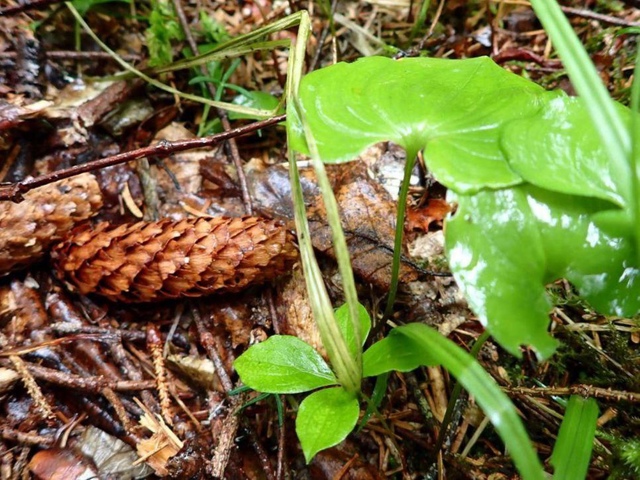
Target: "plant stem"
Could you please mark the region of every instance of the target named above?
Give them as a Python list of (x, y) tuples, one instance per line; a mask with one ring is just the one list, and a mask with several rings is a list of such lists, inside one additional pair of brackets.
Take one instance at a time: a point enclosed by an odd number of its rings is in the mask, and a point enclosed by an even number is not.
[[(294, 216), (299, 243), (304, 274), (312, 310), (326, 350), (337, 378), (345, 390), (355, 395), (359, 394), (362, 375), (361, 350), (355, 359), (351, 357), (345, 340), (335, 318), (333, 308), (321, 272), (314, 255), (301, 185), (294, 152), (289, 148), (288, 154), (290, 178), (294, 208)], [(308, 136), (317, 176), (322, 186), (323, 196), (333, 234), (336, 253), (344, 285), (345, 293), (354, 325), (354, 330), (359, 337), (360, 328), (354, 282), (343, 233), (341, 228), (337, 207), (324, 166), (320, 160), (312, 136)], [(287, 122), (288, 136), (291, 129), (298, 125), (304, 125), (297, 99), (299, 83), (301, 78), (307, 39), (310, 32), (310, 20), (306, 11), (299, 11), (300, 23), (297, 42), (293, 49), (290, 59), (285, 91), (288, 111), (293, 117)]]
[(392, 266), (390, 289), (387, 302), (382, 321), (383, 322), (391, 316), (398, 286), (398, 281), (402, 249), (407, 197), (410, 184), (411, 175), (417, 159), (417, 151), (413, 151), (407, 150), (406, 162), (405, 166), (404, 175), (398, 199), (397, 215)]

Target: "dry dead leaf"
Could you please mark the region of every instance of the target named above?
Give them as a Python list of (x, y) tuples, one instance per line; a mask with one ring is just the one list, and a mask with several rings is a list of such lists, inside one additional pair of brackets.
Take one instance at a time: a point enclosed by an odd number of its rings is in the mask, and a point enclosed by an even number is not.
[[(342, 224), (345, 233), (354, 271), (359, 277), (384, 291), (390, 288), (392, 261), (396, 219), (396, 204), (390, 198), (388, 192), (370, 177), (364, 164), (356, 161), (347, 164), (332, 166), (328, 170), (340, 211)], [(331, 233), (326, 221), (326, 214), (321, 196), (316, 196), (308, 213), (314, 247), (321, 251), (332, 255)], [(419, 278), (420, 272), (408, 262), (403, 262), (400, 269), (399, 282), (408, 283)]]
[(35, 478), (45, 480), (58, 480), (99, 478), (98, 471), (96, 467), (86, 458), (81, 455), (75, 453), (70, 449), (53, 448), (38, 452), (34, 455), (29, 463), (29, 469)]
[(420, 232), (428, 232), (432, 222), (441, 227), (444, 219), (451, 210), (451, 206), (443, 199), (433, 198), (427, 201), (426, 205), (419, 207), (411, 207), (407, 208), (406, 221), (405, 227), (407, 231)]
[[(339, 207), (354, 271), (363, 280), (372, 284), (380, 290), (387, 291), (389, 287), (395, 230), (396, 205), (386, 190), (370, 177), (364, 163), (356, 161), (345, 164), (332, 166), (328, 168)], [(276, 217), (293, 219), (290, 189), (287, 168), (281, 165), (265, 166), (254, 160), (247, 172), (247, 182), (256, 207), (261, 211)], [(330, 230), (326, 222), (326, 216), (322, 200), (312, 168), (301, 168), (301, 179), (306, 202), (309, 206), (308, 215), (311, 229), (313, 246), (322, 253), (333, 256)], [(400, 282), (408, 283), (417, 279), (421, 274), (418, 268), (405, 259), (401, 263)]]
[(159, 476), (165, 476), (169, 473), (166, 467), (168, 460), (179, 452), (183, 448), (184, 444), (164, 422), (161, 417), (150, 412), (145, 405), (136, 398), (136, 402), (145, 413), (140, 419), (139, 423), (154, 434), (149, 438), (141, 441), (136, 445), (139, 458), (133, 465), (139, 464), (145, 461)]
[(281, 322), (278, 330), (280, 334), (296, 336), (313, 347), (324, 355), (324, 350), (321, 339), (309, 302), (303, 273), (301, 269), (296, 269), (280, 288), (280, 294), (278, 297), (278, 311)]

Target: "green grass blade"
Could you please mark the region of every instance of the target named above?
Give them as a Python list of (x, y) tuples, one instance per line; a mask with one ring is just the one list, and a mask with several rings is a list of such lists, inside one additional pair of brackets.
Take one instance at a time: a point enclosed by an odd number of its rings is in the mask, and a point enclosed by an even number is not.
[[(626, 191), (626, 199), (636, 198), (636, 191), (637, 178), (632, 173), (628, 157), (631, 147), (630, 135), (626, 125), (614, 107), (614, 103), (610, 96), (588, 54), (555, 0), (532, 0), (531, 4), (549, 36), (564, 65), (577, 92), (585, 101), (591, 119), (594, 124), (607, 151), (616, 172), (616, 178)], [(638, 218), (636, 211), (633, 217)]]
[(416, 323), (399, 327), (394, 330), (409, 338), (416, 348), (425, 353), (427, 361), (435, 360), (457, 378), (459, 382), (476, 400), (497, 430), (508, 449), (511, 456), (523, 479), (528, 480), (542, 480), (546, 478), (545, 473), (523, 425), (514, 406), (508, 397), (500, 388), (495, 381), (483, 368), (478, 361), (450, 340), (423, 324)]
[[(632, 139), (631, 154), (632, 165), (635, 165), (634, 174), (634, 178), (636, 181), (634, 193), (635, 193), (635, 204), (636, 212), (640, 212), (640, 120), (640, 44), (637, 44), (636, 61), (634, 72), (634, 78), (631, 91), (631, 135)], [(640, 239), (636, 238), (636, 247), (640, 252)], [(640, 235), (637, 231), (635, 236), (640, 237)], [(638, 42), (638, 36), (635, 41)]]
[[(306, 122), (302, 119), (311, 153), (312, 161), (327, 213), (327, 220), (331, 229), (335, 255), (342, 278), (346, 302), (353, 325), (357, 348), (355, 359), (351, 356), (348, 346), (335, 318), (333, 311), (329, 312), (330, 302), (324, 288), (315, 292), (316, 288), (307, 281), (308, 289), (314, 315), (323, 343), (336, 374), (340, 382), (346, 390), (352, 393), (359, 393), (362, 375), (362, 350), (361, 331), (359, 319), (359, 306), (353, 273), (345, 237), (341, 225), (337, 202), (333, 193), (324, 165), (320, 159), (312, 135), (307, 131)], [(322, 282), (322, 277), (311, 248), (311, 253), (303, 252), (301, 243), (301, 256), (305, 277), (318, 277), (316, 284)], [(301, 111), (295, 98), (288, 105), (288, 116), (299, 115)], [(290, 173), (293, 184), (294, 176), (290, 167)], [(294, 188), (301, 188), (298, 183)], [(318, 300), (314, 306), (314, 300)]]
[[(247, 115), (250, 115), (255, 118), (266, 118), (275, 114), (275, 111), (263, 111), (223, 102), (215, 101), (201, 96), (185, 93), (161, 82), (140, 71), (125, 61), (114, 51), (107, 46), (92, 30), (75, 8), (71, 2), (65, 2), (65, 6), (67, 7), (79, 24), (91, 38), (123, 68), (129, 73), (142, 79), (149, 84), (161, 90), (178, 96), (182, 98), (214, 107)], [(261, 35), (254, 35), (257, 31), (245, 36), (241, 36), (223, 45), (235, 48), (248, 42), (255, 38), (265, 35), (264, 26)], [(295, 25), (301, 15), (295, 14), (281, 21), (288, 20), (283, 25), (291, 26), (291, 20)]]
[(554, 466), (554, 478), (564, 480), (583, 480), (587, 473), (594, 441), (598, 411), (597, 403), (594, 398), (585, 399), (574, 394), (570, 399), (560, 429), (558, 437), (556, 441), (550, 463)]

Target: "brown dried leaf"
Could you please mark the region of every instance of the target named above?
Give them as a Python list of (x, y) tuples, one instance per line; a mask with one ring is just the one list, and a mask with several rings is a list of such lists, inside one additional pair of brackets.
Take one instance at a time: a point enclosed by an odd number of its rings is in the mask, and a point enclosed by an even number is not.
[(71, 288), (82, 294), (96, 293), (114, 301), (129, 302), (147, 302), (184, 297), (196, 297), (213, 293), (237, 292), (250, 285), (261, 284), (287, 272), (297, 258), (297, 251), (293, 243), (293, 236), (279, 222), (255, 217), (233, 218), (218, 217), (212, 218), (185, 219), (176, 222), (167, 220), (116, 226), (102, 222), (94, 228), (87, 225), (75, 229), (65, 241), (54, 247), (52, 254), (59, 276), (67, 279)]
[(445, 217), (451, 210), (451, 206), (444, 199), (432, 198), (427, 201), (426, 205), (419, 207), (410, 207), (407, 209), (406, 228), (407, 231), (428, 232), (431, 224), (435, 222), (436, 224), (441, 226)]
[[(385, 189), (369, 177), (364, 162), (352, 162), (348, 164), (332, 166), (328, 170), (338, 204), (340, 208), (342, 224), (346, 236), (354, 272), (363, 279), (371, 283), (381, 290), (388, 290), (391, 278), (391, 268), (397, 211), (396, 206)], [(320, 194), (313, 202), (308, 214), (314, 247), (333, 256), (330, 229), (326, 222), (326, 212)], [(407, 262), (401, 262), (399, 281), (404, 284), (419, 279), (419, 271)]]
[(0, 203), (0, 274), (28, 266), (41, 258), (53, 243), (60, 241), (78, 222), (88, 219), (96, 213), (102, 205), (102, 197), (95, 177), (87, 173), (30, 191), (24, 195), (25, 200), (19, 204), (7, 202)]
[[(366, 165), (358, 161), (345, 164), (332, 166), (328, 169), (339, 206), (354, 273), (380, 290), (388, 290), (389, 286), (395, 230), (396, 205), (387, 191), (368, 175)], [(293, 215), (287, 169), (279, 165), (265, 168), (252, 161), (251, 169), (247, 173), (247, 180), (254, 204), (260, 211), (280, 217), (292, 219)], [(323, 253), (333, 256), (330, 230), (326, 221), (326, 214), (322, 200), (312, 169), (301, 169), (301, 181), (307, 205), (313, 206), (308, 210), (313, 246)], [(414, 281), (420, 276), (419, 270), (403, 258), (400, 271), (400, 282), (407, 283)]]
[(73, 478), (99, 478), (97, 468), (86, 458), (69, 449), (51, 448), (53, 449), (43, 450), (35, 454), (29, 463), (29, 468), (35, 479), (60, 480), (65, 480)]

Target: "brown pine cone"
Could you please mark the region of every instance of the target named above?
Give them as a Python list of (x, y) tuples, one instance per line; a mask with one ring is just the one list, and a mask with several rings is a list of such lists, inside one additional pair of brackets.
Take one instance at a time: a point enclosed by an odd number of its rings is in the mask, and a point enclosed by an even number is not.
[(213, 293), (236, 292), (248, 286), (265, 282), (287, 272), (297, 258), (297, 251), (293, 243), (293, 236), (277, 221), (253, 217), (237, 218), (191, 218), (178, 221), (165, 220), (116, 226), (103, 222), (92, 228), (86, 225), (75, 229), (65, 241), (54, 247), (52, 255), (59, 277), (64, 278), (81, 294), (95, 293), (116, 301), (137, 303), (185, 297), (195, 297)]
[(93, 175), (86, 173), (35, 189), (25, 194), (22, 203), (0, 202), (0, 275), (26, 266), (39, 260), (53, 243), (60, 241), (73, 227), (76, 223), (93, 216), (102, 207), (102, 196), (96, 179)]

